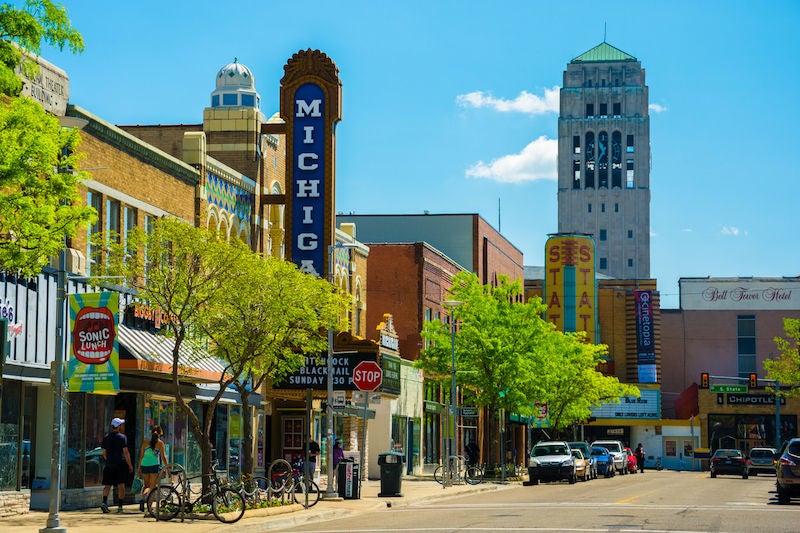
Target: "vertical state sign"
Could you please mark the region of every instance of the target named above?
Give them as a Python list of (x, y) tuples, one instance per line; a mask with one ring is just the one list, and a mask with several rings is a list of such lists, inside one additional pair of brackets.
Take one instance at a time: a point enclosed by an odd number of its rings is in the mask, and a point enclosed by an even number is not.
[(67, 366), (68, 392), (83, 392), (113, 394), (119, 391), (119, 356), (117, 338), (119, 307), (119, 294), (115, 292), (75, 294), (69, 296), (69, 310), (71, 327), (71, 355)]
[(285, 74), (281, 81), (281, 116), (286, 123), (287, 146), (287, 185), (290, 189), (286, 212), (287, 255), (303, 271), (322, 277), (329, 269), (327, 247), (334, 243), (335, 221), (335, 125), (341, 118), (341, 86), (336, 65), (320, 50), (304, 50), (295, 54), (284, 67)]
[(566, 332), (586, 331), (588, 342), (596, 343), (596, 308), (595, 249), (593, 240), (587, 236), (563, 234), (548, 238), (545, 251), (546, 265), (544, 284), (544, 302), (547, 306), (546, 316), (548, 321), (554, 323), (559, 330)]

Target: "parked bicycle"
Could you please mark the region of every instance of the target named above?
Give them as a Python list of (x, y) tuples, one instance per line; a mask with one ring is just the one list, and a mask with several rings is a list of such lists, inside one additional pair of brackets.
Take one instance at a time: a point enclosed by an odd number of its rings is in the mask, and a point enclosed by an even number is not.
[(450, 486), (456, 483), (460, 483), (465, 482), (471, 485), (477, 485), (483, 481), (484, 471), (482, 465), (470, 464), (464, 456), (458, 455), (449, 457), (447, 468), (443, 465), (438, 466), (434, 472), (434, 478), (436, 482)]
[[(242, 492), (233, 490), (218, 478), (217, 461), (212, 464), (210, 473), (199, 476), (188, 477), (180, 466), (180, 471), (171, 470), (173, 481), (177, 480), (176, 484), (161, 484), (148, 495), (147, 504), (148, 511), (156, 520), (165, 521), (173, 519), (180, 513), (182, 521), (187, 514), (211, 512), (222, 523), (234, 523), (241, 519), (245, 511), (245, 499)], [(200, 488), (192, 487), (192, 480), (201, 480)], [(206, 484), (205, 490), (201, 487)]]
[(282, 458), (272, 462), (269, 469), (270, 491), (276, 497), (285, 498), (289, 496), (294, 503), (298, 503), (308, 508), (312, 507), (319, 501), (321, 493), (318, 484), (311, 479), (307, 479), (304, 470), (303, 461), (299, 458), (290, 463)]

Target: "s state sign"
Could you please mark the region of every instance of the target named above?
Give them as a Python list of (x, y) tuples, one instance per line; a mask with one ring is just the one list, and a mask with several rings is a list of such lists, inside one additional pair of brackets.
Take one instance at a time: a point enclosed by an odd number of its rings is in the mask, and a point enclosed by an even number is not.
[(377, 387), (381, 385), (382, 379), (382, 371), (379, 365), (373, 361), (363, 361), (354, 368), (353, 375), (353, 383), (360, 391), (374, 391)]

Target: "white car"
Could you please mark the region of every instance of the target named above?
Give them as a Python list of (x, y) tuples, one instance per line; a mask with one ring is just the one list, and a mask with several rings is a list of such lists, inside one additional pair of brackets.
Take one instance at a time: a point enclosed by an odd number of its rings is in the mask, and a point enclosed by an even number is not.
[(528, 463), (529, 483), (536, 486), (540, 481), (558, 481), (564, 479), (573, 485), (577, 480), (574, 458), (571, 453), (571, 449), (566, 441), (543, 441), (536, 444), (531, 451)]
[(592, 442), (591, 447), (597, 446), (606, 448), (612, 456), (614, 461), (615, 470), (619, 473), (624, 475), (628, 472), (627, 467), (627, 456), (621, 441), (615, 440), (599, 440)]

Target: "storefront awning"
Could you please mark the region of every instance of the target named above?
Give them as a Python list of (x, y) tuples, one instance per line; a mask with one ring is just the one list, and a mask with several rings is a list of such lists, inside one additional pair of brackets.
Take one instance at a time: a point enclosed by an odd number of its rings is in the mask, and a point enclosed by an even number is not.
[[(120, 370), (138, 370), (169, 374), (172, 373), (174, 340), (169, 338), (146, 331), (136, 329), (120, 324), (117, 331), (120, 348)], [(216, 382), (225, 369), (225, 365), (206, 351), (185, 341), (182, 345), (179, 360), (179, 373), (183, 379), (209, 382)]]

